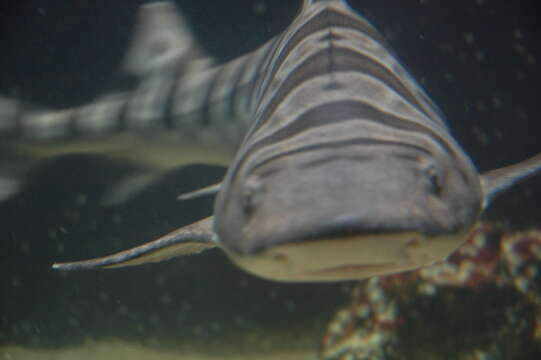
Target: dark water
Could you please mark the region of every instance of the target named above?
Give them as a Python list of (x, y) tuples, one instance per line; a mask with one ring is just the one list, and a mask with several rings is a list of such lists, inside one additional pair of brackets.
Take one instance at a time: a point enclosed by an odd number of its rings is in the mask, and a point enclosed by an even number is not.
[[(336, 310), (348, 302), (352, 284), (279, 284), (255, 278), (234, 267), (219, 251), (154, 265), (120, 270), (64, 274), (49, 270), (52, 262), (102, 255), (141, 243), (212, 213), (212, 198), (182, 203), (173, 200), (179, 193), (219, 181), (225, 170), (215, 167), (195, 166), (180, 170), (123, 206), (104, 208), (96, 201), (105, 190), (109, 172), (118, 171), (92, 157), (74, 156), (56, 160), (38, 175), (32, 187), (16, 198), (0, 205), (1, 279), (0, 343), (40, 349), (63, 347), (96, 340), (119, 339), (163, 349), (193, 348), (208, 352), (229, 350), (318, 348), (326, 326)], [(366, 1), (351, 1), (351, 5), (368, 17), (388, 38), (401, 59), (445, 113), (453, 132), (481, 170), (502, 166), (541, 152), (539, 96), (541, 89), (541, 58), (539, 14), (535, 1)], [(0, 7), (0, 87), (3, 95), (13, 95), (40, 105), (59, 108), (85, 103), (111, 85), (133, 28), (138, 1), (23, 1), (2, 3)], [(221, 60), (233, 58), (271, 38), (289, 23), (300, 5), (296, 1), (178, 1), (207, 51)], [(541, 224), (541, 180), (533, 179), (501, 197), (487, 215), (488, 219), (522, 228)]]

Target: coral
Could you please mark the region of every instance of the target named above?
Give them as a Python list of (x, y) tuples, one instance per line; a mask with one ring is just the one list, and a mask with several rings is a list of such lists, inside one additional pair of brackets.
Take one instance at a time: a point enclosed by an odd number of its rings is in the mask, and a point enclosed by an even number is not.
[(322, 345), (321, 358), (327, 360), (401, 359), (455, 359), (459, 360), (490, 359), (518, 359), (541, 358), (541, 302), (540, 287), (541, 255), (541, 230), (516, 233), (505, 232), (494, 227), (484, 226), (444, 262), (414, 271), (366, 280), (359, 283), (352, 292), (352, 304), (343, 309), (339, 310), (328, 326)]

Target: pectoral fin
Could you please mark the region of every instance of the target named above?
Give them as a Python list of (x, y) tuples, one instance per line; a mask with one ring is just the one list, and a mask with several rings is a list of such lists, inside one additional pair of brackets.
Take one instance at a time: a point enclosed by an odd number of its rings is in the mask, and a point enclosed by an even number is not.
[(493, 197), (502, 191), (512, 186), (518, 182), (538, 173), (541, 172), (541, 154), (537, 154), (531, 158), (509, 166), (489, 171), (481, 175), (481, 183), (484, 196), (484, 209), (488, 206)]
[(15, 179), (5, 178), (1, 176), (0, 177), (0, 202), (4, 201), (8, 199), (18, 192), (20, 188), (20, 182)]
[(150, 171), (146, 172), (142, 172), (139, 174), (133, 174), (119, 181), (109, 188), (101, 200), (101, 204), (107, 206), (118, 205), (128, 201), (152, 185), (156, 183), (164, 176), (164, 172), (156, 171)]
[(186, 193), (182, 194), (177, 197), (177, 200), (181, 200), (181, 201), (194, 199), (195, 198), (213, 194), (217, 193), (220, 189), (221, 185), (221, 183), (217, 183), (203, 188)]
[(174, 257), (195, 254), (217, 246), (213, 239), (214, 234), (212, 230), (213, 217), (209, 217), (176, 230), (158, 239), (137, 247), (107, 256), (93, 259), (74, 262), (58, 263), (53, 264), (53, 269), (62, 270), (84, 270), (106, 268), (112, 268), (138, 265), (146, 263), (157, 262), (163, 261)]

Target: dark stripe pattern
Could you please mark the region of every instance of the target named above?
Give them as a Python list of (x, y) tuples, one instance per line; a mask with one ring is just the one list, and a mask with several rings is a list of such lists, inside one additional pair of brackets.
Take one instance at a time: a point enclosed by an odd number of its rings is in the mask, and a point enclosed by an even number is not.
[[(452, 157), (461, 156), (441, 117), (439, 111), (396, 59), (384, 38), (369, 22), (354, 13), (343, 0), (305, 0), (302, 12), (285, 31), (251, 53), (220, 66), (216, 66), (187, 52), (177, 63), (154, 69), (140, 76), (137, 88), (132, 92), (124, 92), (101, 97), (92, 103), (78, 108), (49, 112), (27, 111), (27, 107), (15, 102), (5, 102), (11, 107), (24, 110), (16, 112), (9, 109), (5, 111), (18, 114), (13, 126), (20, 136), (33, 138), (86, 137), (134, 130), (171, 129), (195, 133), (212, 134), (230, 144), (241, 144), (229, 178), (233, 178), (243, 169), (255, 168), (282, 148), (290, 148), (294, 137), (296, 149), (340, 142), (363, 129), (357, 138), (420, 147), (431, 153), (443, 152)], [(163, 5), (144, 7), (142, 13), (171, 11), (171, 7)], [(323, 140), (314, 139), (312, 134), (333, 133)], [(1, 130), (7, 134), (15, 130), (7, 128)]]
[(233, 181), (241, 173), (246, 176), (270, 161), (286, 156), (316, 149), (329, 151), (328, 159), (337, 159), (333, 154), (337, 143), (352, 147), (350, 153), (362, 146), (368, 147), (365, 156), (370, 157), (368, 148), (380, 145), (409, 147), (430, 155), (445, 155), (460, 162), (462, 154), (448, 132), (439, 111), (395, 58), (392, 51), (379, 32), (365, 20), (351, 11), (344, 1), (336, 0), (306, 2), (303, 10), (293, 23), (277, 40), (269, 54), (270, 58), (261, 72), (263, 77), (255, 86), (256, 99), (252, 121), (246, 137), (228, 176), (228, 181)]

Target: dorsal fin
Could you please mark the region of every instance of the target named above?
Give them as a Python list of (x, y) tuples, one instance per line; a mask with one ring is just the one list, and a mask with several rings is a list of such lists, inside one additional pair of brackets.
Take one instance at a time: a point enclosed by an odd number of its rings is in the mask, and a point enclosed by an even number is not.
[(198, 46), (185, 20), (172, 2), (161, 1), (143, 5), (139, 13), (134, 37), (123, 64), (123, 70), (133, 75), (140, 76), (147, 76), (151, 73), (159, 71), (173, 70), (181, 63), (203, 58), (203, 52)]
[(167, 110), (167, 102), (177, 83), (179, 75), (209, 68), (213, 63), (211, 59), (203, 57), (203, 53), (199, 48), (185, 20), (173, 2), (161, 1), (144, 5), (140, 9), (134, 37), (123, 63), (123, 71), (138, 78), (138, 84), (131, 96), (130, 102), (126, 113), (129, 120), (129, 125), (133, 127), (142, 127), (156, 119), (162, 118)]
[(347, 2), (344, 0), (303, 0), (303, 9), (305, 9), (318, 3), (333, 3), (331, 2), (338, 3), (336, 2), (344, 4)]
[(484, 198), (484, 202), (483, 207), (486, 208), (495, 195), (532, 175), (541, 172), (541, 153), (528, 159), (512, 165), (505, 167), (489, 171), (481, 175), (481, 182)]

